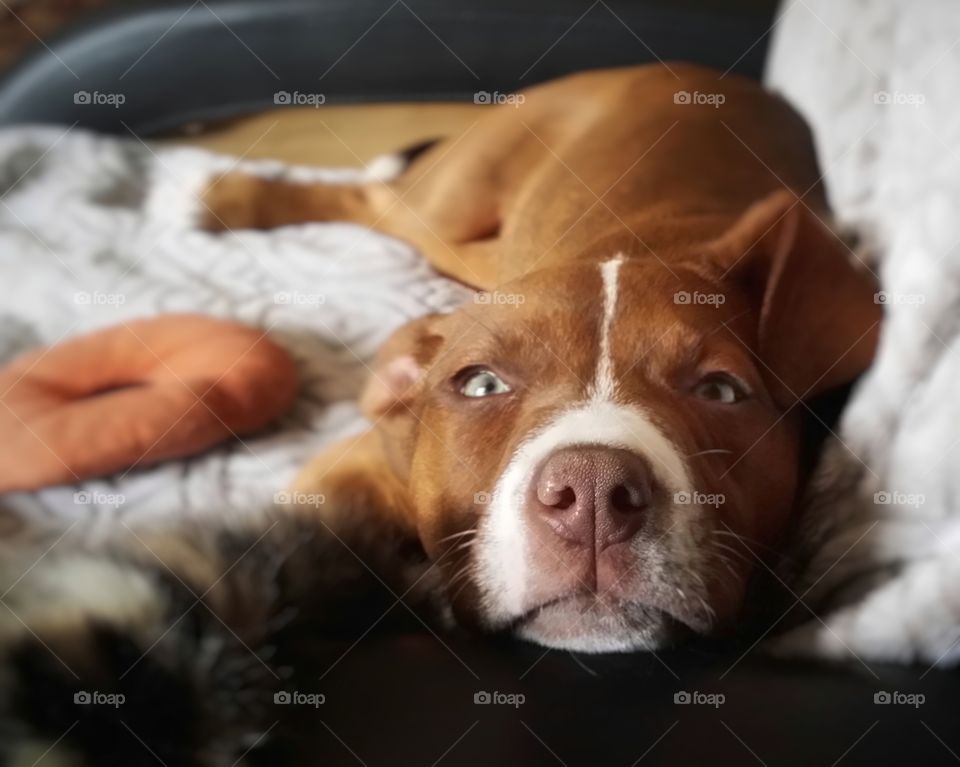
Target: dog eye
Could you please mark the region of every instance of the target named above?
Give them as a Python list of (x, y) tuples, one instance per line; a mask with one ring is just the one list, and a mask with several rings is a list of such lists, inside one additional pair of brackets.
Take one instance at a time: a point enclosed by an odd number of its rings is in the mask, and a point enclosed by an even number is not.
[(722, 373), (714, 373), (703, 378), (694, 389), (694, 394), (703, 400), (718, 402), (724, 404), (734, 404), (745, 398), (748, 393), (745, 386), (732, 376)]
[(511, 392), (511, 388), (494, 372), (485, 368), (472, 368), (462, 371), (457, 377), (460, 393), (464, 396), (472, 398), (482, 398)]

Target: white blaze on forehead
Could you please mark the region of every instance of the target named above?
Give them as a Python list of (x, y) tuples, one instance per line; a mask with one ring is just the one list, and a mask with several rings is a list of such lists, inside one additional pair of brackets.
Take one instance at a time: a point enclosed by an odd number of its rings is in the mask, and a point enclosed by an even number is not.
[(613, 320), (616, 312), (619, 288), (619, 271), (624, 259), (622, 253), (600, 264), (602, 282), (603, 312), (601, 318), (599, 351), (595, 377), (590, 389), (590, 398), (595, 401), (612, 400), (616, 390), (611, 353), (610, 337)]

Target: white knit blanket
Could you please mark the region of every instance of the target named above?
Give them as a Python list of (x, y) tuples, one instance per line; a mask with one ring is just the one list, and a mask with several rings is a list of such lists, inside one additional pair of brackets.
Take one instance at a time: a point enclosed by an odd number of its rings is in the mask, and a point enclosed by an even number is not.
[(436, 275), (409, 246), (347, 224), (314, 224), (263, 232), (209, 235), (193, 225), (201, 206), (198, 197), (207, 178), (236, 166), (260, 173), (332, 180), (360, 179), (360, 171), (288, 169), (275, 163), (249, 163), (190, 149), (153, 149), (135, 140), (93, 136), (78, 130), (25, 128), (0, 132), (0, 285), (4, 287), (0, 313), (0, 363), (37, 344), (50, 344), (79, 333), (133, 318), (165, 312), (194, 311), (235, 319), (266, 330), (296, 357), (302, 387), (296, 405), (275, 430), (260, 436), (235, 440), (193, 458), (126, 473), (110, 479), (0, 498), (0, 535), (25, 529), (17, 520), (29, 519), (29, 530), (83, 521), (94, 524), (75, 526), (88, 533), (117, 518), (128, 522), (158, 515), (237, 514), (269, 505), (309, 457), (331, 442), (363, 426), (354, 402), (366, 373), (365, 364), (390, 332), (409, 318), (462, 301), (463, 289)]
[(794, 588), (798, 599), (823, 616), (809, 621), (777, 644), (780, 651), (833, 657), (949, 664), (960, 660), (960, 315), (960, 51), (960, 16), (934, 0), (907, 3), (900, 0), (793, 0), (778, 23), (767, 79), (799, 108), (813, 125), (834, 210), (870, 242), (888, 301), (879, 358), (846, 411), (838, 435), (828, 447), (810, 503), (800, 551), (807, 567)]

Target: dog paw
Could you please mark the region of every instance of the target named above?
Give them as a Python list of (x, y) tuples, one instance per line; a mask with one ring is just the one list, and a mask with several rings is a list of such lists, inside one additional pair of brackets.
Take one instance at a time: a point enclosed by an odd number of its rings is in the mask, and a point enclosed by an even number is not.
[(202, 193), (198, 227), (203, 230), (214, 233), (247, 229), (259, 228), (259, 202), (263, 179), (243, 173), (231, 172), (214, 178)]

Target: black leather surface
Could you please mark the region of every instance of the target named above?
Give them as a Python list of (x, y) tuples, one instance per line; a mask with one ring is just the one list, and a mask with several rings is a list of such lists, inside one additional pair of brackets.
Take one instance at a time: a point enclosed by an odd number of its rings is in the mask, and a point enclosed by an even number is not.
[[(755, 649), (738, 662), (745, 648), (720, 651), (691, 648), (659, 655), (574, 656), (525, 644), (503, 645), (435, 638), (425, 636), (398, 640), (367, 640), (354, 647), (325, 647), (315, 667), (300, 674), (302, 691), (325, 694), (323, 705), (283, 708), (286, 719), (279, 729), (295, 733), (294, 740), (281, 739), (294, 762), (307, 754), (333, 764), (432, 765), (555, 767), (623, 765), (790, 766), (955, 765), (951, 750), (960, 751), (960, 737), (956, 725), (957, 675), (914, 668), (849, 665), (840, 668), (770, 660)], [(481, 692), (525, 695), (522, 705), (475, 704), (474, 694)], [(725, 696), (719, 705), (674, 702), (680, 692)], [(876, 693), (926, 696), (920, 705), (874, 702)], [(266, 765), (278, 756), (269, 750), (262, 757)]]
[[(761, 69), (775, 3), (762, 0), (715, 2), (544, 0), (217, 0), (162, 2), (121, 2), (51, 41), (48, 50), (40, 48), (0, 80), (0, 125), (30, 122), (78, 124), (104, 131), (150, 134), (197, 120), (225, 117), (274, 106), (276, 93), (322, 94), (328, 103), (374, 100), (471, 99), (478, 91), (508, 91), (579, 69), (683, 58), (756, 76)], [(84, 103), (81, 93), (113, 103)]]

